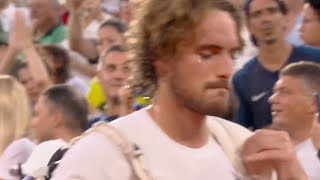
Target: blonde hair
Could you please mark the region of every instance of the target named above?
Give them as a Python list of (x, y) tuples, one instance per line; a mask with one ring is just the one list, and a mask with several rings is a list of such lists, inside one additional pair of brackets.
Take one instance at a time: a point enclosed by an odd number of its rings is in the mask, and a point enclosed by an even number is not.
[(31, 116), (30, 106), (27, 94), (23, 86), (14, 78), (8, 75), (0, 75), (0, 155), (6, 147), (13, 141), (17, 139), (22, 137), (27, 134), (29, 128), (29, 124)]

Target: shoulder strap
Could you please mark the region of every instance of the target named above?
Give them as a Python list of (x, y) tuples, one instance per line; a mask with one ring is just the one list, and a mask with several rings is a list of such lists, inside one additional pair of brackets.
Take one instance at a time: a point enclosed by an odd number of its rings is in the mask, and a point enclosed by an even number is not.
[(108, 123), (104, 122), (98, 122), (94, 124), (94, 126), (85, 132), (79, 137), (73, 140), (70, 145), (74, 144), (79, 139), (93, 132), (102, 134), (112, 141), (120, 150), (123, 154), (130, 165), (133, 171), (135, 177), (140, 180), (152, 180), (151, 176), (149, 172), (146, 168), (143, 162), (143, 154), (139, 146), (133, 143), (132, 143), (128, 140), (115, 128), (109, 125)]

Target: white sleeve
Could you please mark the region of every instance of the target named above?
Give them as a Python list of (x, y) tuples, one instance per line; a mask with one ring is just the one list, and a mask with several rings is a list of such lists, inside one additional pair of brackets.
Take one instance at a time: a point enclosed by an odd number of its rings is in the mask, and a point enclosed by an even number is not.
[(10, 168), (11, 168), (19, 163), (24, 163), (27, 159), (31, 153), (35, 145), (30, 141), (25, 138), (22, 138), (11, 143), (4, 151), (0, 156), (0, 178), (7, 179), (11, 179), (12, 177), (9, 173)]
[(74, 144), (66, 153), (58, 166), (58, 168), (54, 171), (52, 180), (71, 180), (75, 179), (80, 180), (126, 180), (131, 179), (131, 169), (124, 156), (119, 150), (117, 146), (106, 137), (104, 135), (96, 133), (92, 133), (84, 137)]

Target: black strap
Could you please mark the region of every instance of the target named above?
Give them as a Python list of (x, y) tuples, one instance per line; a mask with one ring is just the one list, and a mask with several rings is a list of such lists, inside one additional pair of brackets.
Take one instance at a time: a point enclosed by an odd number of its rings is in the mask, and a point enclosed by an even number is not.
[(59, 148), (53, 155), (49, 161), (47, 167), (48, 165), (48, 176), (45, 178), (49, 180), (52, 176), (53, 171), (56, 169), (59, 163), (59, 162), (62, 158), (68, 149), (69, 148)]

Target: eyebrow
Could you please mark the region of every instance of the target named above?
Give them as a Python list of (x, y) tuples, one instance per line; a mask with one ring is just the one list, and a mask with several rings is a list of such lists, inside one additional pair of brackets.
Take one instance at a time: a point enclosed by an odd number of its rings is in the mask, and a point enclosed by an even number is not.
[[(197, 51), (201, 50), (205, 50), (220, 49), (224, 49), (224, 47), (214, 44), (209, 44), (207, 45), (199, 45), (201, 46), (197, 47)], [(236, 51), (242, 49), (238, 46), (230, 49), (232, 51)]]

